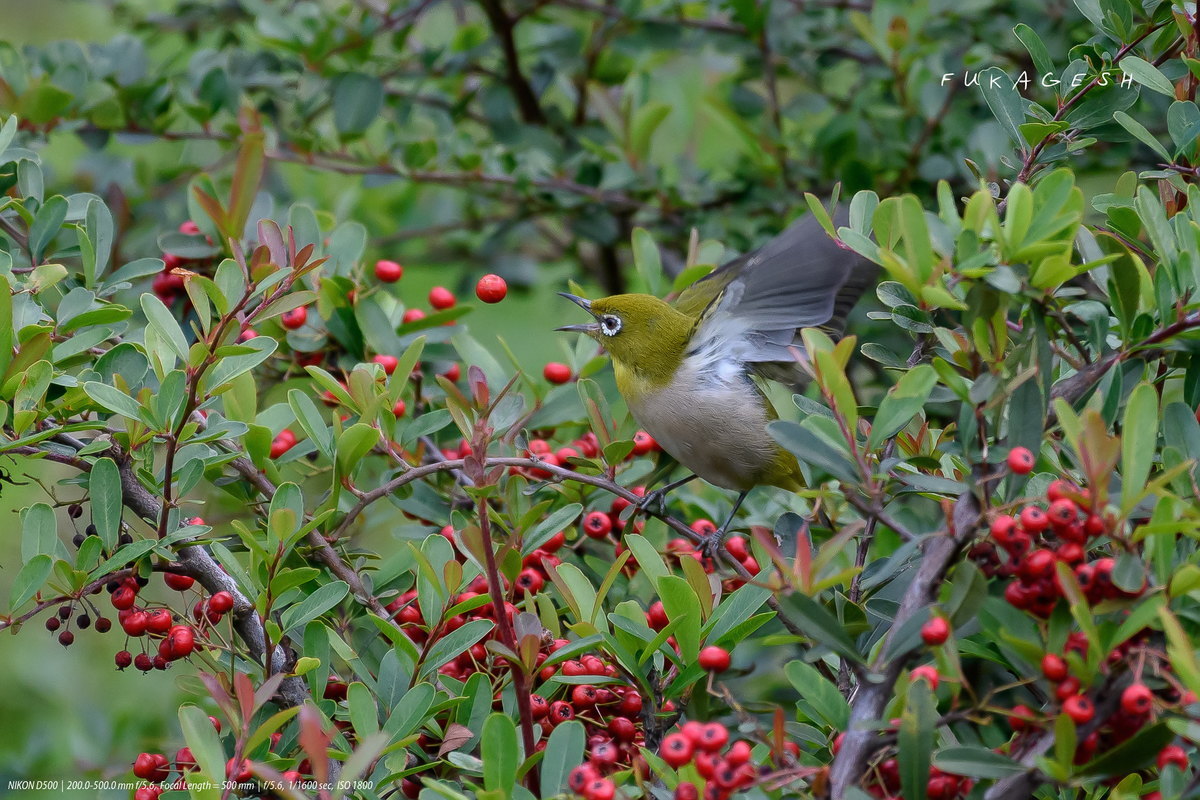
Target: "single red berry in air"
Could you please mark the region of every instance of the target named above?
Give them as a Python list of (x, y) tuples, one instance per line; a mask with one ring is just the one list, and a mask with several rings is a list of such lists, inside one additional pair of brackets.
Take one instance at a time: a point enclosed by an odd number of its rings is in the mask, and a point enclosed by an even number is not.
[(67, 647), (74, 643), (74, 634), (68, 630), (63, 630), (58, 637), (58, 641), (65, 647)]
[(585, 516), (582, 527), (584, 532), (588, 537), (596, 539), (603, 539), (612, 531), (612, 522), (610, 517), (607, 513), (600, 511), (592, 511)]
[(1094, 717), (1095, 711), (1093, 703), (1086, 696), (1077, 694), (1069, 697), (1063, 702), (1063, 711), (1077, 724), (1083, 724), (1090, 721)]
[(726, 649), (716, 646), (708, 646), (699, 651), (698, 661), (699, 665), (704, 669), (711, 672), (723, 672), (730, 668), (731, 662), (731, 658), (730, 653)]
[(668, 735), (663, 739), (660, 751), (661, 757), (671, 766), (677, 768), (691, 761), (694, 751), (694, 744), (685, 734), (676, 732)]
[(139, 653), (134, 659), (134, 667), (143, 672), (147, 672), (153, 669), (153, 662), (149, 655), (145, 653)]
[(303, 306), (296, 308), (284, 313), (281, 318), (281, 322), (284, 327), (290, 330), (295, 330), (303, 327), (307, 320), (307, 309)]
[(480, 278), (476, 286), (476, 295), (482, 302), (491, 304), (501, 302), (506, 296), (508, 287), (504, 279), (496, 274), (489, 274)]
[(926, 645), (931, 646), (939, 646), (947, 641), (950, 631), (950, 626), (946, 619), (942, 617), (933, 617), (924, 624), (921, 629), (921, 636)]
[(378, 260), (375, 265), (374, 270), (376, 278), (382, 282), (389, 283), (393, 283), (399, 280), (403, 274), (403, 268), (399, 263), (389, 260)]
[(133, 663), (133, 658), (131, 653), (125, 649), (115, 654), (114, 662), (119, 670), (123, 670), (128, 667)]
[(454, 306), (456, 302), (455, 296), (445, 287), (438, 286), (431, 289), (428, 297), (430, 305), (435, 309), (440, 310), (448, 309)]
[(1131, 715), (1143, 715), (1151, 710), (1153, 703), (1153, 696), (1150, 689), (1142, 683), (1133, 683), (1124, 690), (1121, 697), (1121, 707), (1124, 712)]
[(549, 382), (555, 384), (564, 384), (571, 380), (571, 370), (567, 365), (557, 362), (551, 362), (545, 365), (543, 372), (544, 378)]
[(1067, 662), (1059, 655), (1052, 653), (1048, 653), (1043, 658), (1041, 662), (1041, 666), (1044, 676), (1049, 680), (1055, 683), (1059, 683), (1065, 680), (1069, 676), (1069, 672)]
[(1015, 474), (1024, 475), (1032, 471), (1035, 463), (1035, 459), (1033, 454), (1028, 448), (1022, 447), (1013, 447), (1008, 456), (1007, 463), (1010, 470)]

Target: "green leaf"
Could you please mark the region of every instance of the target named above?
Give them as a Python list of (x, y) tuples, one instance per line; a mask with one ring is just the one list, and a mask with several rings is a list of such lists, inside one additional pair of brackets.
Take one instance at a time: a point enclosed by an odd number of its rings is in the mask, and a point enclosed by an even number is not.
[(1158, 139), (1152, 134), (1139, 122), (1122, 111), (1116, 111), (1112, 118), (1121, 125), (1127, 131), (1161, 157), (1163, 161), (1168, 162), (1172, 160), (1170, 155)]
[(1137, 56), (1128, 55), (1119, 62), (1121, 69), (1141, 85), (1175, 100), (1175, 93), (1173, 85), (1157, 67)]
[(208, 394), (219, 394), (239, 376), (259, 365), (272, 355), (278, 349), (278, 342), (270, 336), (257, 336), (240, 345), (244, 347), (251, 348), (254, 352), (223, 356), (205, 377), (205, 386)]
[(320, 412), (307, 393), (298, 389), (291, 389), (288, 393), (288, 402), (298, 422), (307, 436), (324, 456), (331, 461), (334, 459), (334, 448), (333, 433), (322, 417)]
[(1144, 495), (1147, 481), (1155, 454), (1158, 431), (1158, 395), (1153, 385), (1141, 382), (1131, 393), (1126, 406), (1123, 420), (1121, 441), (1122, 453), (1122, 506), (1127, 512)]
[(350, 475), (363, 459), (379, 441), (379, 430), (361, 422), (355, 424), (344, 430), (337, 443), (337, 462), (342, 475)]
[(84, 386), (85, 393), (98, 404), (110, 411), (132, 420), (137, 420), (141, 418), (141, 405), (127, 394), (109, 385), (89, 380)]
[[(767, 587), (748, 582), (724, 598), (715, 609), (706, 624), (702, 633), (707, 643), (721, 645), (722, 638), (742, 624), (758, 611), (771, 595), (771, 590)], [(736, 641), (725, 644), (737, 645)], [(629, 536), (624, 538), (627, 544)]]
[(29, 230), (28, 245), (32, 261), (36, 264), (42, 261), (45, 254), (46, 249), (58, 234), (68, 213), (68, 201), (60, 195), (55, 195), (48, 199), (35, 216)]
[(571, 503), (558, 509), (548, 517), (540, 522), (533, 529), (526, 533), (522, 540), (522, 552), (527, 555), (539, 547), (564, 528), (582, 512), (583, 506), (578, 503)]
[(362, 133), (379, 114), (382, 107), (384, 96), (384, 89), (380, 79), (361, 73), (352, 72), (342, 74), (334, 80), (331, 88), (333, 105), (334, 122), (340, 134), (352, 136)]
[(339, 580), (324, 585), (320, 587), (302, 601), (284, 611), (281, 618), (281, 628), (286, 633), (304, 626), (338, 604), (349, 593), (349, 587), (347, 583)]
[(481, 741), (481, 758), (483, 762), (483, 773), (484, 785), (487, 790), (504, 792), (506, 796), (511, 796), (515, 782), (520, 759), (518, 745), (516, 725), (510, 716), (500, 713), (493, 713), (484, 722)]
[(663, 276), (660, 251), (651, 234), (643, 228), (634, 228), (632, 236), (632, 245), (636, 268), (639, 274), (645, 282), (649, 293), (655, 295), (659, 295)]
[(933, 758), (934, 766), (951, 774), (988, 779), (997, 779), (1024, 772), (1025, 768), (1006, 756), (985, 747), (968, 745), (942, 748)]
[(563, 793), (566, 789), (566, 782), (570, 772), (582, 762), (586, 737), (585, 729), (579, 721), (571, 720), (555, 727), (548, 738), (541, 766), (541, 788), (543, 796), (550, 797)]
[(904, 428), (909, 422), (925, 405), (937, 381), (936, 371), (930, 365), (922, 364), (908, 371), (886, 395), (880, 405), (872, 426), (867, 445), (869, 449), (874, 449)]
[(859, 663), (863, 663), (863, 657), (858, 651), (842, 624), (827, 610), (812, 598), (797, 592), (789, 596), (787, 601), (793, 613), (793, 618), (804, 633), (817, 644), (826, 646), (840, 654)]
[(700, 645), (700, 633), (702, 618), (700, 602), (691, 584), (683, 578), (671, 574), (658, 578), (656, 585), (669, 621), (678, 621), (675, 633), (682, 658), (689, 663), (694, 662), (698, 656)]
[(898, 749), (902, 794), (905, 800), (926, 800), (931, 754), (937, 719), (936, 705), (928, 681), (918, 680), (908, 687), (906, 707), (902, 715), (898, 738)]
[(1175, 738), (1175, 733), (1162, 721), (1139, 731), (1134, 737), (1114, 747), (1081, 768), (1080, 773), (1084, 775), (1126, 775), (1151, 766), (1160, 751)]
[(350, 719), (357, 736), (364, 736), (375, 732), (379, 729), (378, 712), (375, 701), (370, 689), (363, 683), (356, 681), (347, 686), (347, 697)]
[(120, 525), (123, 507), (123, 492), (118, 467), (111, 458), (102, 458), (95, 462), (89, 475), (89, 493), (92, 520), (107, 552), (113, 552), (117, 547), (120, 531)]
[(37, 593), (50, 575), (54, 562), (50, 555), (43, 553), (35, 556), (24, 563), (13, 582), (10, 594), (11, 602), (10, 610), (14, 611)]
[(631, 552), (639, 567), (654, 585), (661, 579), (671, 574), (657, 549), (647, 540), (639, 534), (629, 534), (622, 537), (622, 541)]
[(1019, 23), (1013, 29), (1014, 34), (1028, 52), (1038, 72), (1043, 75), (1053, 74), (1057, 71), (1048, 50), (1036, 32), (1029, 26), (1024, 23)]
[(188, 704), (180, 707), (179, 712), (180, 725), (187, 745), (191, 750), (201, 771), (211, 781), (222, 782), (225, 778), (225, 761), (224, 752), (217, 733), (206, 712), (194, 705)]
[[(982, 72), (979, 76), (978, 85), (990, 110), (1010, 137), (1014, 143), (1020, 143), (1022, 138), (1019, 127), (1025, 120), (1025, 105), (1012, 80), (998, 67), (992, 67)], [(998, 80), (992, 81), (996, 76)]]
[(653, 135), (672, 110), (672, 106), (664, 102), (652, 100), (640, 107), (633, 113), (629, 128), (629, 150), (637, 159), (644, 159), (650, 154), (650, 146)]
[(151, 293), (143, 293), (140, 298), (140, 303), (150, 325), (171, 348), (180, 361), (186, 363), (188, 359), (188, 345), (183, 332), (175, 318), (158, 297)]
[(426, 675), (452, 660), (486, 636), (495, 627), (491, 620), (478, 619), (468, 622), (440, 639), (429, 648), (420, 671), (420, 676)]
[(785, 667), (785, 675), (799, 693), (798, 707), (814, 722), (823, 724), (839, 731), (845, 730), (848, 723), (850, 710), (849, 705), (835, 685), (827, 679), (814, 667), (800, 660), (792, 660)]
[(433, 686), (427, 683), (419, 683), (404, 694), (402, 700), (396, 703), (392, 712), (385, 723), (384, 728), (395, 740), (409, 736), (423, 723), (433, 702), (436, 691)]

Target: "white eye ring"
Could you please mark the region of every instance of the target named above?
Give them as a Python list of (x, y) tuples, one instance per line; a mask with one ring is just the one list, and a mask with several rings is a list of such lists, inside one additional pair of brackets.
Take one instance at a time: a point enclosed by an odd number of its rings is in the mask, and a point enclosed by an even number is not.
[(613, 336), (620, 332), (622, 325), (620, 317), (612, 315), (603, 315), (600, 320), (602, 333), (607, 336)]

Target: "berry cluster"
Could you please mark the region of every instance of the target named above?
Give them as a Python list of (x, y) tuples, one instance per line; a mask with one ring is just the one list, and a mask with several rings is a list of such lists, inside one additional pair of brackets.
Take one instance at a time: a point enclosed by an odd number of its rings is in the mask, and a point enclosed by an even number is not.
[[(1047, 507), (1033, 503), (1024, 506), (1017, 515), (998, 515), (990, 525), (990, 541), (980, 542), (972, 548), (971, 554), (988, 576), (1014, 577), (1005, 590), (1005, 597), (1010, 604), (1044, 619), (1049, 617), (1063, 593), (1056, 566), (1060, 561), (1072, 568), (1087, 599), (1093, 603), (1108, 599), (1137, 597), (1142, 591), (1125, 592), (1113, 583), (1112, 576), (1115, 559), (1088, 552), (1095, 540), (1110, 531), (1110, 521), (1094, 510), (1090, 492), (1061, 477), (1051, 482), (1046, 492)], [(1010, 454), (1010, 463), (1024, 470), (1027, 459), (1014, 459)], [(1007, 554), (1008, 560), (1002, 560), (1000, 552)], [(1014, 454), (1024, 448), (1014, 448)]]

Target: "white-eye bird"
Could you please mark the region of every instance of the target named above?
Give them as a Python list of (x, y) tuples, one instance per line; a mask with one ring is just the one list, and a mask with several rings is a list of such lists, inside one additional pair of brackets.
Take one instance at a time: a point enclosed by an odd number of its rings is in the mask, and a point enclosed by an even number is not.
[[(694, 477), (739, 493), (728, 519), (705, 543), (705, 551), (715, 552), (748, 492), (756, 485), (767, 484), (794, 491), (803, 486), (797, 459), (773, 440), (765, 428), (778, 415), (755, 379), (770, 379), (799, 388), (806, 379), (790, 348), (801, 347), (800, 328), (818, 327), (838, 336), (853, 305), (878, 274), (878, 266), (831, 239), (812, 214), (799, 220), (761, 248), (729, 262), (692, 284), (671, 304), (649, 294), (622, 294), (591, 300), (560, 292), (592, 315), (594, 322), (563, 326), (556, 330), (582, 332), (598, 341), (611, 356), (617, 385), (633, 417), (665, 450), (693, 474), (647, 496), (644, 506)], [(834, 217), (836, 225), (845, 225), (846, 212), (840, 209)]]

